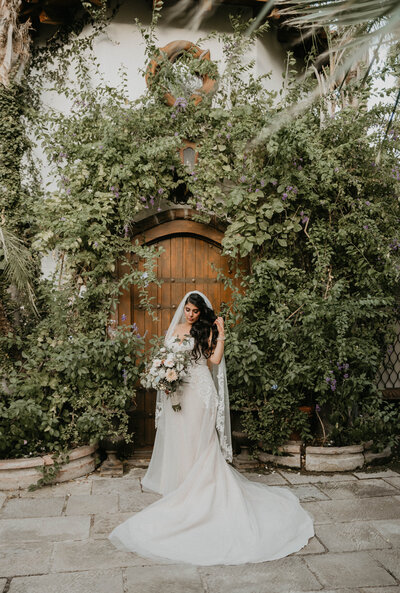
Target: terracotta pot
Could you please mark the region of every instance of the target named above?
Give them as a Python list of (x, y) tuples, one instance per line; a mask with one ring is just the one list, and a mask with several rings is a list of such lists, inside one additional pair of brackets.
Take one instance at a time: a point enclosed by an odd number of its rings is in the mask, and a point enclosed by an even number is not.
[[(311, 418), (313, 414), (313, 410), (312, 406), (309, 406), (305, 405), (303, 406), (299, 406), (299, 410), (307, 414), (309, 418)], [(289, 437), (289, 441), (299, 441), (301, 440), (301, 436), (299, 432), (297, 431), (292, 431), (292, 432)]]
[[(40, 468), (54, 464), (52, 455), (45, 455), (40, 457), (30, 458), (21, 458), (0, 460), (0, 490), (10, 490), (28, 488), (31, 484), (35, 484), (42, 476)], [(96, 461), (94, 455), (98, 447), (97, 443), (96, 445), (78, 447), (70, 451), (69, 456), (69, 462), (61, 467), (55, 478), (50, 483), (64, 482), (85, 475), (94, 471)]]

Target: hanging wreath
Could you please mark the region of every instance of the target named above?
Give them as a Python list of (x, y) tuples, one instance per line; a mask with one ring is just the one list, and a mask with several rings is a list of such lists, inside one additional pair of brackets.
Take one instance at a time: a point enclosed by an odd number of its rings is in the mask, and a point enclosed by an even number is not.
[[(150, 88), (159, 69), (164, 55), (172, 62), (178, 60), (184, 53), (190, 52), (193, 59), (210, 60), (210, 50), (203, 50), (191, 42), (183, 40), (174, 41), (161, 48), (159, 57), (152, 59), (147, 69), (146, 76), (146, 85)], [(216, 81), (206, 74), (195, 73), (198, 77), (202, 79), (202, 86), (195, 90), (190, 96), (196, 106), (202, 101), (203, 95), (211, 92), (215, 85)], [(177, 100), (171, 92), (165, 92), (165, 98), (168, 105), (173, 106)]]

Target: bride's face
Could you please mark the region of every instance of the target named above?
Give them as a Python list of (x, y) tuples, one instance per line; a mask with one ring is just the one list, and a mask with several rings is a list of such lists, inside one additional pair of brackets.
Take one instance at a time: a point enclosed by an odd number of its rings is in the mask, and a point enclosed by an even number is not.
[(194, 305), (190, 303), (187, 303), (184, 307), (184, 312), (186, 320), (190, 325), (194, 323), (199, 319), (200, 315), (200, 310)]

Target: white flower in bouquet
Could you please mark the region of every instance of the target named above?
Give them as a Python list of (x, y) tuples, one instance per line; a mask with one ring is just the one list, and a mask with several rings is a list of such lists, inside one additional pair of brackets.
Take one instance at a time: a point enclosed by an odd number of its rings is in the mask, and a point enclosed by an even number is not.
[(170, 399), (173, 410), (177, 411), (181, 409), (180, 398), (182, 394), (181, 386), (191, 361), (191, 351), (186, 349), (178, 350), (176, 348), (182, 346), (178, 338), (177, 343), (171, 348), (163, 347), (159, 349), (151, 362), (147, 365), (145, 370), (141, 376), (141, 382), (144, 387), (160, 390), (165, 392), (166, 396)]
[(172, 382), (177, 380), (178, 378), (177, 372), (173, 369), (168, 369), (166, 372), (166, 378), (168, 382)]

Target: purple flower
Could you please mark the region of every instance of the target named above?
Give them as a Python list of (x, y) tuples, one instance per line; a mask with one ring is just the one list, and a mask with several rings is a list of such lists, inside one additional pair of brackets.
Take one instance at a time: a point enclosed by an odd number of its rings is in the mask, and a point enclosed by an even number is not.
[(240, 178), (240, 182), (244, 183), (246, 180), (246, 176), (242, 175)]
[(158, 190), (158, 194), (162, 195), (161, 194), (165, 191), (164, 190), (163, 188), (159, 188)]
[(146, 198), (143, 196), (140, 197), (141, 201), (146, 202)]
[(201, 210), (202, 209), (202, 205), (201, 202), (197, 202), (196, 204), (196, 208), (197, 210)]
[(260, 181), (260, 186), (263, 187), (265, 186), (265, 181), (266, 180), (262, 179)]
[(349, 377), (348, 373), (346, 373), (342, 376), (346, 379)]
[(172, 119), (176, 118), (176, 114), (174, 113), (172, 113), (171, 116)]
[(287, 200), (285, 199), (289, 196), (288, 195), (287, 193), (283, 193), (282, 196), (282, 200)]
[(64, 221), (67, 219), (65, 217), (61, 217), (60, 220), (60, 221)]
[(369, 200), (366, 200), (365, 203), (368, 207), (371, 203)]
[(177, 108), (178, 111), (184, 110), (188, 106), (188, 102), (186, 98), (184, 97), (178, 97), (175, 101), (173, 106)]
[[(175, 131), (174, 136), (178, 136), (178, 132), (176, 132)], [(171, 170), (174, 170), (174, 167), (171, 167)]]
[(123, 369), (122, 373), (123, 379), (124, 384), (126, 385), (127, 381), (127, 373), (126, 369)]
[(66, 193), (69, 194), (70, 194), (71, 190), (69, 187), (67, 190), (66, 188)]
[(226, 138), (229, 139), (230, 139), (231, 135), (232, 134), (227, 133), (229, 134), (226, 134)]
[(96, 247), (98, 246), (98, 242), (96, 240), (94, 243), (95, 248)]
[(230, 122), (228, 122), (227, 125), (228, 127), (232, 127), (232, 123)]
[(277, 181), (276, 180), (272, 180), (271, 183), (274, 187), (275, 186), (277, 185)]
[(321, 410), (320, 406), (316, 403), (315, 406), (315, 410), (318, 412), (322, 411)]
[(128, 235), (129, 229), (128, 225), (125, 225), (124, 228), (125, 237), (129, 236)]
[(125, 321), (127, 318), (126, 314), (122, 314), (121, 319), (123, 321)]
[(363, 228), (366, 230), (368, 230), (369, 226), (368, 225), (364, 225)]

